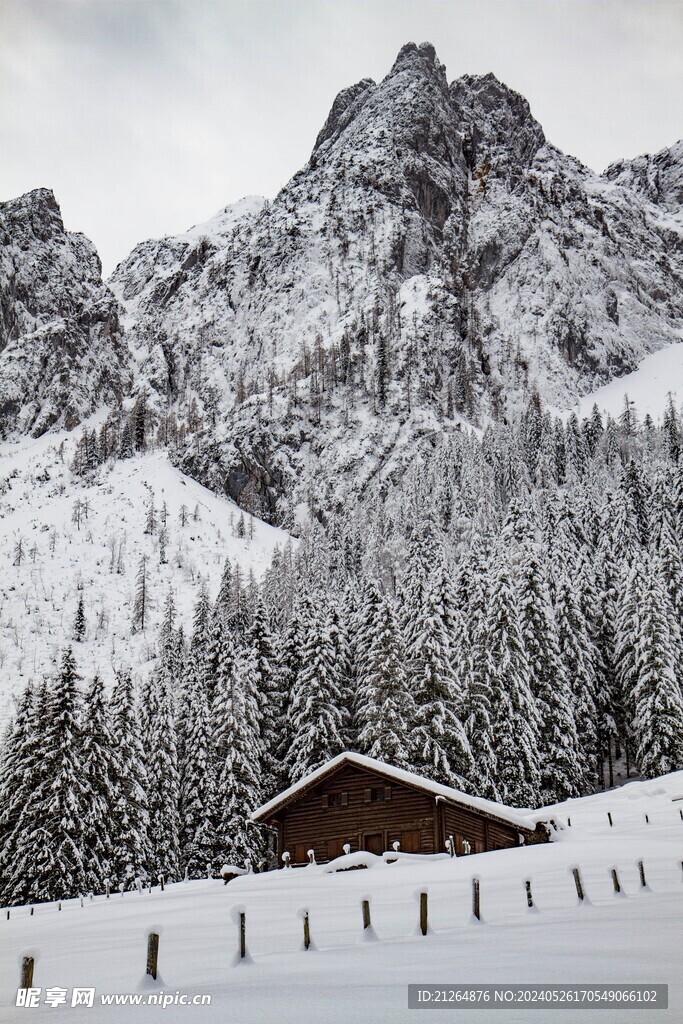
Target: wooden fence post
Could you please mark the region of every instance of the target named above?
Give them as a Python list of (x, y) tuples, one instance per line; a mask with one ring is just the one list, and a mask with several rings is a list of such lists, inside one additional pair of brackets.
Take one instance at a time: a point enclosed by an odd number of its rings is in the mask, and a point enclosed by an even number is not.
[(613, 822), (611, 814), (612, 813), (608, 811), (607, 814), (610, 826), (611, 827), (613, 827)]
[(308, 910), (305, 910), (303, 916), (304, 947), (307, 951), (309, 948), (311, 943), (309, 914)]
[(239, 926), (240, 948), (240, 959), (246, 959), (246, 912), (239, 912)]
[(10, 912), (9, 908), (6, 912), (6, 918), (9, 922), (10, 918)]
[(645, 814), (645, 820), (646, 824), (649, 824), (649, 816), (646, 812)]
[(149, 934), (148, 939), (146, 973), (156, 981), (158, 968), (159, 934), (154, 932)]
[(480, 907), (480, 881), (477, 877), (472, 880), (472, 907), (473, 915), (477, 920), (481, 920)]
[(428, 928), (428, 892), (420, 892), (420, 929), (423, 936), (427, 934)]
[(362, 900), (362, 906), (363, 928), (365, 930), (371, 926), (370, 904), (369, 900)]
[(613, 867), (611, 870), (612, 879), (613, 883), (614, 891), (617, 894), (621, 893), (621, 887), (616, 868)]
[(644, 869), (644, 864), (642, 859), (638, 863), (639, 872), (641, 887), (646, 887), (647, 884)]
[(531, 908), (535, 905), (534, 904), (531, 888), (531, 881), (526, 879), (525, 884), (527, 903), (528, 907)]
[(30, 956), (24, 956), (22, 962), (20, 988), (25, 989), (31, 988), (33, 984), (34, 968), (34, 958)]
[(34, 916), (34, 908), (35, 907), (31, 906), (30, 911), (30, 916)]
[(160, 889), (162, 893), (164, 890), (164, 876), (163, 874), (159, 874), (158, 878), (160, 885)]
[(577, 894), (579, 901), (583, 901), (585, 899), (585, 895), (580, 874), (580, 871), (578, 867), (574, 867), (572, 871), (575, 883)]

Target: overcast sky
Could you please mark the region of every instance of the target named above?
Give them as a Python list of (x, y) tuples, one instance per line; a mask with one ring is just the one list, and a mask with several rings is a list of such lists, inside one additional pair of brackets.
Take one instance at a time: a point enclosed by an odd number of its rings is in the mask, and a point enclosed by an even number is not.
[(492, 72), (526, 97), (551, 142), (598, 170), (617, 158), (660, 149), (683, 136), (683, 3), (643, 0), (245, 0), (0, 0), (0, 201), (44, 185), (55, 190), (68, 229), (84, 231), (96, 243), (107, 273), (141, 239), (181, 231), (248, 193), (272, 196), (305, 161), (337, 91), (367, 75), (378, 80), (386, 74), (403, 42), (433, 41), (451, 80), (466, 72)]

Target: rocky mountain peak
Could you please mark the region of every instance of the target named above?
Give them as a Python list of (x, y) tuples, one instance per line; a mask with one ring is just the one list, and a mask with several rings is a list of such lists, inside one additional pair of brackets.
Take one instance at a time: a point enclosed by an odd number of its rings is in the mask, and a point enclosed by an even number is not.
[(484, 75), (464, 75), (451, 83), (450, 93), (457, 117), (465, 134), (465, 146), (468, 163), (473, 170), (487, 165), (495, 171), (516, 171), (530, 164), (538, 151), (546, 142), (544, 131), (532, 115), (526, 99), (503, 83), (492, 72)]
[(402, 46), (387, 78), (407, 70), (420, 75), (436, 75), (446, 81), (446, 70), (444, 65), (439, 61), (434, 45), (428, 42), (424, 42), (418, 45), (413, 42), (408, 42)]
[(31, 234), (34, 238), (44, 241), (64, 234), (64, 227), (59, 206), (52, 190), (45, 188), (38, 188), (23, 195), (0, 204), (0, 218), (11, 235), (20, 234)]
[(366, 78), (350, 87), (341, 90), (335, 99), (327, 119), (316, 140), (313, 150), (313, 154), (317, 153), (328, 141), (337, 137), (345, 128), (361, 108), (368, 92), (376, 87), (376, 83), (370, 78)]
[(70, 428), (100, 403), (119, 401), (129, 380), (125, 368), (128, 357), (119, 328), (119, 306), (101, 279), (101, 263), (93, 245), (83, 234), (66, 232), (58, 204), (52, 191), (43, 187), (0, 205), (0, 437), (16, 429), (38, 434), (58, 423)]
[(621, 160), (610, 165), (605, 172), (605, 177), (609, 180), (636, 191), (650, 202), (672, 213), (680, 213), (683, 209), (683, 139), (671, 146), (661, 150), (653, 155), (646, 154), (631, 160)]

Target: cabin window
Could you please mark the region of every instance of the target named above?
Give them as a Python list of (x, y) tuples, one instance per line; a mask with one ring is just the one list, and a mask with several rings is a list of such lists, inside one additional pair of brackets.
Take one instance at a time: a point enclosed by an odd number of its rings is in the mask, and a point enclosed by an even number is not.
[(364, 803), (379, 802), (383, 802), (391, 799), (391, 788), (389, 785), (384, 787), (370, 787), (365, 789), (364, 796)]
[(341, 792), (327, 794), (323, 796), (323, 806), (334, 807), (344, 807), (348, 806), (348, 791), (343, 791)]

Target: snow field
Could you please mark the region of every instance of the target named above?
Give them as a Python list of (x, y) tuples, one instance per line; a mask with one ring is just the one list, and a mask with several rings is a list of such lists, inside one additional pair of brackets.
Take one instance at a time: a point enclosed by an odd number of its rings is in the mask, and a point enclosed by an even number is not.
[[(203, 582), (214, 598), (226, 556), (241, 567), (245, 582), (251, 569), (258, 577), (269, 564), (275, 547), (284, 547), (290, 535), (244, 513), (245, 537), (237, 536), (242, 511), (233, 502), (215, 494), (174, 468), (163, 451), (154, 451), (104, 467), (92, 478), (82, 482), (69, 468), (81, 430), (0, 445), (0, 729), (9, 711), (11, 694), (19, 692), (30, 678), (36, 680), (53, 670), (65, 645), (71, 642), (80, 586), (83, 592), (87, 627), (84, 641), (73, 644), (79, 672), (87, 680), (98, 670), (108, 683), (115, 666), (126, 665), (139, 672), (151, 658), (167, 592), (172, 587), (181, 622), (189, 622)], [(136, 574), (141, 556), (147, 555), (151, 602), (148, 628), (131, 633)], [(158, 523), (164, 501), (168, 509), (166, 563), (160, 564), (159, 536), (144, 534), (146, 509), (153, 495)], [(88, 505), (79, 529), (72, 519), (74, 504), (79, 501)], [(16, 545), (20, 537), (25, 551), (20, 564), (15, 566)], [(187, 509), (187, 525), (179, 525), (182, 505)], [(96, 416), (86, 424), (89, 429), (98, 424)]]
[(649, 414), (655, 422), (660, 422), (667, 403), (667, 396), (671, 393), (676, 408), (680, 409), (683, 398), (683, 342), (676, 342), (645, 357), (635, 371), (613, 380), (582, 398), (574, 408), (579, 418), (589, 417), (595, 403), (603, 414), (609, 414), (616, 418), (622, 413), (626, 396), (634, 403), (639, 417)]
[[(211, 1007), (166, 1007), (164, 1021), (233, 1020), (253, 1024), (274, 1020), (308, 1022), (409, 1021), (416, 1015), (407, 1009), (407, 983), (656, 983), (669, 983), (669, 1010), (659, 1012), (655, 1020), (678, 1021), (683, 1003), (680, 963), (683, 952), (683, 825), (676, 803), (662, 793), (636, 801), (650, 807), (651, 824), (625, 820), (611, 829), (603, 813), (606, 806), (630, 802), (623, 790), (571, 802), (578, 823), (582, 804), (587, 807), (585, 825), (563, 829), (555, 843), (454, 859), (377, 863), (370, 869), (331, 874), (319, 866), (242, 876), (225, 886), (218, 879), (174, 884), (161, 891), (97, 897), (82, 908), (77, 900), (37, 907), (32, 918), (28, 907), (13, 909), (9, 922), (0, 918), (0, 1020), (13, 1020), (20, 959), (26, 954), (36, 956), (35, 986), (95, 986), (98, 993), (155, 991), (211, 994)], [(156, 987), (144, 974), (148, 933), (160, 934), (159, 971)], [(650, 1021), (650, 1010), (603, 1009), (600, 1022)], [(97, 1006), (82, 1013), (90, 1021), (124, 1021), (130, 1008)], [(511, 1022), (528, 1020), (528, 1010), (479, 1010), (475, 1020)], [(590, 1021), (592, 1011), (544, 1011), (531, 1020)], [(419, 932), (419, 893), (428, 892), (430, 929), (424, 938)], [(246, 913), (247, 961), (239, 962), (238, 911)], [(472, 878), (480, 879), (482, 922), (472, 917)], [(70, 1008), (41, 1007), (32, 1013), (69, 1021)], [(373, 935), (363, 932), (361, 900), (370, 899)], [(308, 910), (312, 947), (304, 951), (302, 913)], [(670, 793), (683, 783), (682, 772), (664, 778), (664, 791)], [(580, 904), (572, 875), (579, 866), (586, 897)], [(136, 1007), (134, 1020), (147, 1020), (159, 1007)], [(527, 907), (525, 880), (531, 880), (534, 908)], [(615, 894), (611, 870), (617, 869), (622, 892)], [(641, 886), (638, 862), (643, 861), (647, 886)], [(657, 789), (651, 782), (632, 785)]]

